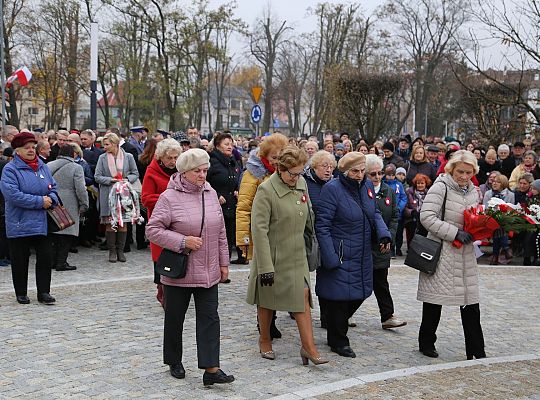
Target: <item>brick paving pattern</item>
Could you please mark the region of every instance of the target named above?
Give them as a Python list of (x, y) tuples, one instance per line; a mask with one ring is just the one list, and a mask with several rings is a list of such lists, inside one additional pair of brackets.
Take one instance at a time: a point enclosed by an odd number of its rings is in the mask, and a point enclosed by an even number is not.
[[(0, 399), (51, 397), (49, 398), (104, 399), (116, 398), (173, 399), (239, 399), (270, 398), (363, 375), (426, 365), (435, 365), (466, 360), (459, 308), (443, 308), (437, 348), (441, 358), (431, 360), (417, 352), (417, 335), (421, 314), (421, 303), (416, 300), (417, 273), (406, 267), (392, 267), (389, 278), (398, 317), (408, 320), (408, 326), (392, 331), (381, 330), (377, 305), (373, 296), (364, 303), (354, 318), (359, 326), (350, 330), (351, 345), (358, 355), (357, 359), (346, 359), (331, 353), (326, 344), (325, 331), (319, 328), (318, 306), (313, 310), (316, 342), (323, 356), (331, 359), (328, 365), (303, 367), (299, 356), (300, 342), (295, 324), (286, 313), (278, 313), (277, 324), (284, 336), (274, 342), (276, 361), (263, 360), (258, 354), (255, 309), (244, 302), (248, 273), (245, 267), (231, 269), (232, 284), (220, 286), (221, 346), (221, 368), (237, 377), (233, 384), (206, 389), (202, 386), (202, 372), (196, 368), (195, 327), (193, 305), (187, 313), (184, 335), (184, 365), (188, 374), (183, 381), (172, 378), (162, 360), (163, 311), (156, 299), (149, 251), (135, 251), (127, 254), (128, 263), (108, 264), (104, 251), (81, 249), (78, 255), (70, 255), (70, 263), (78, 266), (77, 271), (53, 273), (51, 294), (57, 298), (57, 305), (47, 307), (36, 301), (33, 267), (29, 274), (29, 293), (32, 303), (26, 306), (17, 304), (13, 293), (10, 268), (0, 268)], [(323, 398), (414, 398), (540, 398), (538, 361), (530, 361), (459, 368), (361, 385), (318, 397)], [(481, 268), (481, 310), (488, 357), (496, 357), (538, 353), (540, 346), (540, 320), (534, 316), (539, 304), (540, 268), (488, 268)]]

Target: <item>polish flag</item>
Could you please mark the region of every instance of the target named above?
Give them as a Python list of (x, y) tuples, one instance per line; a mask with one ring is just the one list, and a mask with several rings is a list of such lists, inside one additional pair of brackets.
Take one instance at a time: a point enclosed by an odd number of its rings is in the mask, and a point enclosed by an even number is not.
[(25, 66), (23, 66), (15, 71), (11, 76), (7, 78), (6, 83), (6, 87), (8, 88), (12, 85), (14, 81), (18, 80), (21, 86), (27, 86), (32, 77), (32, 74), (30, 70)]

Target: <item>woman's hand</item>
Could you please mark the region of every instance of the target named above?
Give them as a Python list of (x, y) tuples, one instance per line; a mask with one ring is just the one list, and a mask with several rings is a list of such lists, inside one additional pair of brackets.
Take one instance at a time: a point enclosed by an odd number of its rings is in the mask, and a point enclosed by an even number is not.
[(460, 229), (456, 235), (454, 239), (464, 244), (469, 244), (473, 242), (473, 236), (469, 233)]
[(52, 205), (53, 204), (52, 199), (48, 196), (43, 196), (43, 208), (45, 209), (49, 209)]
[(239, 192), (238, 191), (234, 191), (234, 195), (237, 199), (238, 197)]
[(221, 282), (225, 282), (228, 278), (229, 274), (229, 267), (227, 266), (222, 266), (220, 267), (221, 277)]
[(380, 252), (383, 254), (390, 252), (391, 242), (391, 240), (392, 239), (384, 237), (386, 238), (382, 238), (379, 243), (380, 248)]
[(202, 238), (191, 236), (187, 236), (185, 242), (185, 246), (186, 248), (191, 250), (196, 251), (200, 249), (203, 243)]
[(222, 196), (219, 196), (218, 200), (221, 206), (222, 205), (226, 203), (226, 199)]

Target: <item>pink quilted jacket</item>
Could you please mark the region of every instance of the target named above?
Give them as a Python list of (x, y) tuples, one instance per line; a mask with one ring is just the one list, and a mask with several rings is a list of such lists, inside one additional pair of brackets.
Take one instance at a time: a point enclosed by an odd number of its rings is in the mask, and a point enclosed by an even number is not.
[[(182, 243), (184, 236), (198, 236), (200, 232), (202, 213), (202, 195), (201, 188), (185, 180), (180, 174), (176, 173), (171, 178), (166, 190), (160, 195), (146, 228), (146, 234), (149, 240), (159, 246), (177, 252), (183, 251)], [(166, 285), (189, 287), (201, 287), (208, 288), (218, 283), (221, 278), (220, 266), (229, 266), (229, 257), (225, 226), (221, 209), (216, 192), (209, 184), (203, 185), (205, 205), (205, 217), (202, 237), (204, 242), (200, 250), (190, 252), (186, 277), (178, 280), (161, 276), (161, 282)]]

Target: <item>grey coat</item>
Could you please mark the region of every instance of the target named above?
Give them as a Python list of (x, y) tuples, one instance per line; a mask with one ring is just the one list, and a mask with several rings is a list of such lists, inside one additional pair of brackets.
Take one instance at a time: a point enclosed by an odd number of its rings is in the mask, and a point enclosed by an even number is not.
[[(110, 216), (109, 201), (109, 195), (113, 184), (107, 161), (107, 152), (99, 156), (94, 176), (95, 182), (99, 184), (99, 201), (100, 217), (105, 217)], [(139, 175), (135, 160), (132, 155), (126, 152), (121, 148), (118, 149), (124, 153), (123, 176), (132, 184), (138, 180)]]
[(45, 165), (50, 169), (52, 175), (57, 183), (57, 192), (64, 206), (75, 222), (74, 225), (56, 233), (62, 235), (69, 235), (78, 236), (79, 232), (79, 215), (88, 209), (89, 205), (88, 194), (86, 188), (83, 167), (77, 164), (73, 158), (61, 156), (55, 160)]
[[(418, 300), (434, 304), (451, 306), (460, 305), (469, 305), (479, 303), (478, 270), (473, 244), (464, 245), (459, 249), (451, 245), (459, 229), (462, 229), (464, 220), (463, 213), (465, 209), (475, 206), (479, 203), (479, 193), (471, 182), (465, 194), (449, 174), (442, 174), (437, 179), (426, 195), (420, 213), (420, 222), (428, 230), (428, 238), (436, 240), (442, 240), (443, 245), (439, 262), (435, 274), (430, 275), (420, 272), (417, 296)], [(447, 197), (444, 221), (440, 219), (445, 192), (447, 187)]]

